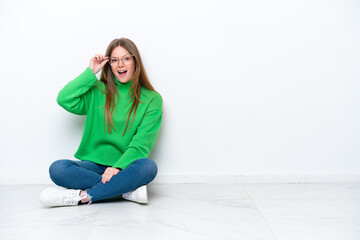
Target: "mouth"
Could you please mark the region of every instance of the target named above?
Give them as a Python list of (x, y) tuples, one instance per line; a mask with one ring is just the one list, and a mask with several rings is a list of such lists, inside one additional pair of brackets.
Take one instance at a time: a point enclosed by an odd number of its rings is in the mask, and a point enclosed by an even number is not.
[(127, 72), (127, 70), (123, 70), (125, 71), (117, 71), (120, 77), (121, 76), (125, 76)]

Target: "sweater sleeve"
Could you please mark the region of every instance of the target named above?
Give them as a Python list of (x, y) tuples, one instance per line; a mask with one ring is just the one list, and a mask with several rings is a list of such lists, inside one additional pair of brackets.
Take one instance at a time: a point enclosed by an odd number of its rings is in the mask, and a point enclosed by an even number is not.
[(122, 156), (120, 158), (113, 166), (115, 168), (119, 168), (123, 169), (130, 165), (135, 160), (148, 157), (156, 141), (159, 132), (162, 119), (162, 99), (160, 95), (157, 95), (150, 104), (148, 109), (145, 114), (142, 121), (139, 126), (129, 145)]
[(86, 115), (88, 111), (90, 98), (89, 97), (90, 89), (98, 80), (90, 68), (88, 67), (85, 71), (76, 78), (68, 83), (59, 93), (57, 99), (58, 104), (66, 110), (72, 113), (79, 115)]

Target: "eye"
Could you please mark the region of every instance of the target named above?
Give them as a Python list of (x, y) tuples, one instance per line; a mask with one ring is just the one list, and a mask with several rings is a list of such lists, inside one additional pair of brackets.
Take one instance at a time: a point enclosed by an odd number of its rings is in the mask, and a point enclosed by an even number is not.
[(124, 60), (126, 61), (130, 61), (130, 57), (125, 57)]
[(115, 58), (113, 58), (109, 61), (111, 61), (111, 63), (116, 63), (118, 60)]

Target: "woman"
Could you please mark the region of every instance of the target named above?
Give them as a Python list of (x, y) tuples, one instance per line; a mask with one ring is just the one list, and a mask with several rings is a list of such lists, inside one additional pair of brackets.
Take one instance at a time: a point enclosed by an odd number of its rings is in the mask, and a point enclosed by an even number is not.
[[(89, 67), (75, 79), (71, 81), (59, 92), (57, 101), (65, 110), (78, 115), (87, 115), (82, 139), (79, 147), (74, 156), (81, 161), (76, 161), (64, 159), (53, 162), (49, 169), (50, 177), (54, 183), (64, 188), (53, 187), (46, 189), (41, 193), (40, 201), (47, 206), (62, 206), (84, 204), (119, 196), (138, 203), (148, 203), (146, 185), (154, 179), (157, 173), (157, 165), (148, 156), (155, 143), (160, 128), (162, 116), (162, 98), (154, 89), (149, 81), (136, 45), (130, 39), (122, 38), (113, 40), (109, 45), (105, 55), (98, 54), (91, 58)], [(100, 81), (94, 76), (102, 69)]]

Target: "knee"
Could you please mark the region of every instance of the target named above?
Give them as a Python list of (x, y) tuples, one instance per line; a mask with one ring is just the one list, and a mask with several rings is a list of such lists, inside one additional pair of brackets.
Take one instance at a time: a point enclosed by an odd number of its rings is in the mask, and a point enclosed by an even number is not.
[(66, 170), (66, 168), (70, 166), (71, 162), (70, 160), (57, 160), (51, 164), (49, 168), (49, 172), (50, 178), (54, 181), (55, 181), (61, 178), (61, 176), (63, 176)]
[(145, 159), (140, 159), (138, 160), (142, 167), (141, 166), (141, 171), (143, 175), (146, 175), (150, 177), (151, 178), (155, 178), (156, 174), (157, 176), (158, 169), (157, 165), (154, 160), (147, 158), (143, 158)]

